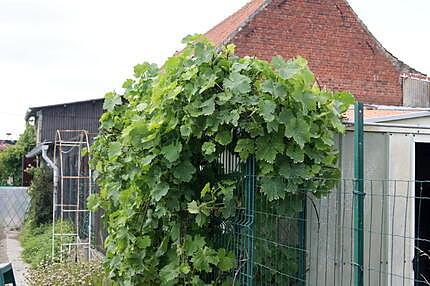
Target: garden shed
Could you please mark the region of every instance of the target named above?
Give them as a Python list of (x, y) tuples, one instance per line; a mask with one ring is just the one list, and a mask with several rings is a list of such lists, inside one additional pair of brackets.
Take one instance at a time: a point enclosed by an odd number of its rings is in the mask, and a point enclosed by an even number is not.
[[(430, 228), (426, 220), (430, 211), (430, 169), (428, 165), (430, 161), (430, 111), (426, 109), (380, 106), (368, 106), (364, 111), (364, 165), (362, 227), (357, 228), (357, 198), (356, 185), (358, 181), (354, 179), (354, 110), (347, 111), (345, 121), (348, 126), (346, 133), (339, 136), (337, 142), (340, 152), (339, 164), (342, 178), (337, 187), (328, 196), (321, 199), (307, 199), (305, 220), (306, 228), (306, 277), (306, 285), (345, 285), (357, 281), (355, 267), (361, 268), (363, 285), (424, 285), (430, 278), (429, 260), (430, 246)], [(357, 246), (357, 242), (362, 239), (361, 251)]]
[[(101, 212), (96, 212), (94, 216), (86, 209), (86, 198), (93, 190), (93, 184), (88, 162), (89, 157), (83, 155), (84, 150), (92, 143), (98, 131), (100, 118), (103, 112), (103, 98), (28, 108), (26, 120), (34, 119), (36, 134), (36, 146), (26, 155), (27, 159), (38, 158), (39, 162), (43, 160), (53, 171), (53, 199), (55, 203), (53, 207), (53, 220), (61, 220), (65, 217), (72, 221), (79, 236), (78, 240), (86, 245), (90, 244), (91, 239), (94, 247), (102, 251), (105, 232), (100, 222)], [(62, 239), (64, 235), (55, 233), (54, 237)]]
[(33, 117), (36, 131), (36, 144), (55, 142), (56, 130), (80, 130), (84, 129), (93, 134), (98, 133), (99, 119), (103, 112), (103, 99), (96, 99), (66, 103), (34, 107), (30, 107), (26, 114), (26, 121)]

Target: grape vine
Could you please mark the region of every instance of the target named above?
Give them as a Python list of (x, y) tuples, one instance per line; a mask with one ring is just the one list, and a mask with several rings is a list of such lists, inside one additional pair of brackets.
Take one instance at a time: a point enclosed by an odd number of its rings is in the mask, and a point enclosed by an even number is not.
[(92, 148), (92, 166), (96, 171), (100, 193), (89, 200), (92, 208), (103, 208), (109, 235), (106, 240), (106, 265), (111, 277), (121, 285), (231, 285), (229, 273), (237, 266), (236, 258), (230, 250), (217, 246), (212, 235), (217, 221), (234, 216), (236, 182), (227, 174), (220, 173), (219, 155), (226, 150), (239, 155), (242, 161), (253, 155), (257, 165), (257, 174), (262, 176), (259, 191), (270, 201), (284, 199), (287, 194), (294, 194), (302, 185), (311, 185), (317, 196), (330, 190), (330, 183), (311, 179), (316, 177), (337, 178), (340, 173), (336, 166), (337, 154), (334, 144), (334, 135), (344, 130), (340, 116), (354, 100), (350, 93), (322, 90), (316, 85), (314, 76), (307, 66), (306, 60), (300, 57), (287, 61), (280, 57), (274, 57), (271, 63), (251, 57), (235, 56), (233, 44), (218, 48), (200, 36), (190, 36), (184, 39), (186, 46), (180, 53), (168, 59), (161, 68), (149, 63), (140, 64), (134, 67), (134, 78), (125, 80), (122, 94), (114, 92), (106, 94), (100, 132)]

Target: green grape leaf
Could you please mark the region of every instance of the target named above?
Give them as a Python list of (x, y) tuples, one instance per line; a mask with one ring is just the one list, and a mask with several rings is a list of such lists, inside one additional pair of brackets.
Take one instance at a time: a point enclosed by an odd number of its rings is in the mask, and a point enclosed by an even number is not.
[(96, 211), (100, 206), (101, 200), (98, 194), (90, 194), (87, 199), (87, 205), (88, 209), (93, 210), (91, 211)]
[(290, 114), (286, 117), (284, 117), (289, 119), (285, 124), (285, 136), (289, 138), (293, 138), (296, 143), (302, 148), (304, 147), (305, 143), (309, 142), (311, 136), (309, 124), (302, 118), (298, 118), (291, 114)]
[(260, 105), (260, 113), (266, 122), (272, 122), (275, 118), (275, 117), (274, 113), (276, 108), (276, 104), (273, 101), (269, 100), (264, 100)]
[(261, 137), (257, 138), (256, 143), (256, 159), (260, 161), (260, 160), (265, 161), (269, 163), (274, 163), (275, 160), (278, 153), (283, 153), (284, 149), (284, 145), (282, 136), (278, 135), (270, 137), (269, 136)]
[(219, 258), (216, 251), (213, 249), (206, 246), (202, 249), (199, 249), (193, 256), (191, 260), (193, 262), (193, 266), (198, 270), (201, 271), (210, 272), (211, 270), (210, 264), (211, 265), (217, 265), (219, 262)]
[(175, 262), (171, 262), (173, 263), (168, 264), (162, 268), (161, 268), (160, 272), (160, 276), (162, 280), (162, 281), (161, 285), (165, 286), (170, 285), (176, 285), (174, 284), (170, 284), (176, 281), (176, 279), (180, 274), (180, 272), (176, 263)]
[(239, 139), (234, 150), (235, 152), (239, 153), (239, 155), (242, 160), (246, 160), (249, 156), (249, 155), (254, 153), (254, 141), (250, 139)]
[(151, 190), (150, 194), (152, 198), (155, 202), (157, 202), (167, 194), (169, 190), (169, 186), (168, 184), (164, 182), (160, 182), (159, 184), (155, 184), (157, 185), (153, 188)]
[(303, 67), (300, 62), (296, 59), (297, 60), (290, 60), (286, 62), (281, 56), (276, 56), (272, 58), (272, 64), (277, 72), (285, 79), (290, 79), (294, 77), (300, 73), (303, 68)]
[(199, 206), (198, 206), (197, 202), (193, 200), (192, 202), (188, 203), (188, 207), (187, 208), (189, 213), (194, 214), (199, 214), (200, 212)]
[(214, 98), (210, 98), (201, 104), (200, 109), (201, 107), (201, 114), (206, 115), (210, 115), (214, 113), (215, 109), (215, 105)]
[(287, 156), (294, 160), (294, 163), (300, 163), (304, 161), (304, 155), (305, 153), (303, 149), (301, 148), (296, 144), (290, 143), (292, 144), (289, 144), (286, 150), (286, 152)]
[(139, 248), (144, 249), (150, 246), (151, 244), (151, 240), (150, 236), (146, 235), (139, 237), (136, 239), (136, 242)]
[(191, 270), (190, 266), (187, 264), (184, 263), (180, 265), (179, 268), (180, 273), (184, 274), (188, 274)]
[(121, 96), (113, 92), (106, 93), (103, 105), (103, 109), (109, 111), (107, 112), (111, 112), (114, 110), (115, 106), (123, 104), (122, 103)]
[(161, 152), (166, 159), (171, 163), (175, 162), (179, 158), (181, 150), (182, 150), (182, 146), (181, 142), (177, 142), (164, 146), (161, 150)]
[(213, 154), (216, 150), (216, 147), (214, 143), (210, 142), (204, 142), (202, 146), (202, 150), (205, 155), (209, 155)]
[(251, 79), (248, 77), (239, 73), (240, 72), (232, 72), (228, 78), (224, 80), (224, 87), (229, 90), (230, 90), (234, 93), (239, 94), (245, 94), (250, 92), (251, 91), (251, 87), (250, 82), (251, 84)]
[(218, 259), (219, 257), (218, 267), (223, 271), (228, 271), (234, 268), (235, 264), (235, 258), (233, 253), (232, 252), (228, 252), (223, 248), (222, 248), (218, 250)]
[(305, 114), (306, 114), (310, 111), (312, 111), (316, 110), (317, 105), (317, 101), (315, 97), (312, 93), (308, 92), (304, 92), (303, 94), (300, 90), (300, 92), (295, 92), (293, 95), (296, 100), (302, 104), (302, 109)]
[(189, 137), (191, 133), (191, 131), (192, 131), (190, 126), (186, 125), (182, 125), (180, 128), (180, 132), (183, 137)]
[(179, 165), (174, 168), (173, 173), (174, 177), (179, 180), (183, 182), (190, 182), (194, 173), (196, 172), (196, 168), (193, 165), (189, 160), (183, 160)]
[(224, 146), (229, 144), (232, 140), (232, 131), (228, 130), (221, 130), (223, 131), (219, 131), (216, 135), (215, 140), (219, 143)]
[(278, 177), (272, 177), (274, 178), (267, 177), (265, 177), (261, 179), (261, 191), (266, 195), (268, 200), (271, 201), (275, 200), (284, 199), (285, 197), (286, 189), (286, 185), (282, 178)]
[(265, 80), (262, 85), (261, 87), (262, 91), (270, 94), (275, 98), (280, 98), (285, 99), (287, 96), (288, 95), (285, 86), (271, 79), (269, 80)]
[(188, 256), (190, 256), (196, 252), (201, 249), (203, 249), (206, 244), (205, 238), (200, 235), (196, 234), (193, 238), (189, 235), (187, 237), (184, 245), (185, 251)]
[(121, 150), (122, 146), (120, 142), (112, 142), (109, 144), (109, 148), (108, 153), (109, 158), (115, 158), (121, 155)]
[(207, 182), (201, 192), (201, 198), (205, 197), (205, 195), (211, 192), (211, 189), (209, 181), (208, 184)]

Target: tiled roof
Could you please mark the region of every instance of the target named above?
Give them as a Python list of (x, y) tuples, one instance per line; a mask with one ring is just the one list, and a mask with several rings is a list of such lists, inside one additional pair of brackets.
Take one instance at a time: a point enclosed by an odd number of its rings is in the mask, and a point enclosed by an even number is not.
[[(228, 17), (208, 31), (205, 36), (213, 42), (217, 46), (229, 43), (240, 31), (244, 27), (260, 12), (269, 4), (274, 0), (252, 0), (236, 12)], [(382, 45), (367, 28), (365, 24), (360, 19), (356, 13), (350, 8), (352, 12), (366, 33), (368, 33), (376, 45), (395, 66), (399, 70), (404, 73), (409, 73), (417, 75), (426, 76), (426, 75), (414, 69), (397, 58), (385, 49)], [(350, 7), (347, 0), (343, 0)]]
[(252, 19), (252, 17), (262, 9), (268, 1), (264, 0), (252, 0), (236, 12), (228, 17), (210, 30), (204, 35), (211, 40), (214, 44), (219, 45), (227, 43), (238, 31)]

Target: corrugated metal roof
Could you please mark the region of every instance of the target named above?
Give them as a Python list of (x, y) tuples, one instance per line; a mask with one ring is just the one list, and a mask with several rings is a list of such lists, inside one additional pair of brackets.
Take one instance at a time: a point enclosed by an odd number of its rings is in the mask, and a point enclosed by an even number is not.
[[(417, 117), (430, 116), (430, 110), (421, 108), (395, 108), (388, 106), (381, 106), (377, 107), (374, 106), (370, 107), (365, 107), (363, 116), (365, 121), (380, 122), (385, 121), (389, 119), (402, 119), (402, 117), (406, 118)], [(344, 118), (344, 121), (349, 122), (354, 122), (354, 109), (350, 109), (345, 113), (343, 114)]]

